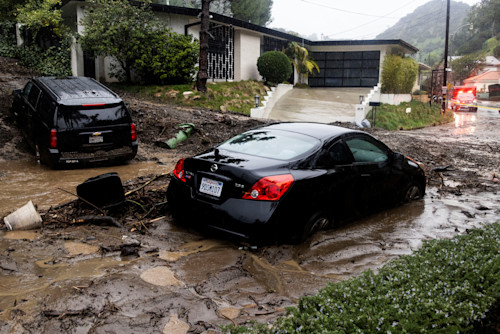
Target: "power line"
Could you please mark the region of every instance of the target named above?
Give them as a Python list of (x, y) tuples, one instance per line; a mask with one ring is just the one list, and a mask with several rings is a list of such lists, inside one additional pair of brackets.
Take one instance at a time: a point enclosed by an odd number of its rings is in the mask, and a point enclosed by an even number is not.
[(309, 0), (300, 0), (303, 2), (314, 5), (320, 7), (326, 8), (332, 10), (358, 15), (372, 17), (374, 17), (382, 19), (399, 19), (402, 17), (393, 17), (387, 16), (409, 5), (414, 3), (416, 1), (410, 1), (406, 3), (402, 6), (387, 14), (383, 15), (375, 15), (357, 12), (347, 10), (333, 7), (319, 3), (314, 2)]

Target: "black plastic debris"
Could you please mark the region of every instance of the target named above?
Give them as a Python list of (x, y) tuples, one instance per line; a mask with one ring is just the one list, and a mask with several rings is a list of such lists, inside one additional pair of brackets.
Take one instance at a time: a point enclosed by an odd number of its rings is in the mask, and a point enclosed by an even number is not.
[(77, 186), (77, 195), (82, 199), (102, 209), (108, 209), (116, 207), (124, 203), (125, 199), (124, 191), (121, 180), (118, 174), (114, 172), (111, 172), (87, 179), (87, 180)]

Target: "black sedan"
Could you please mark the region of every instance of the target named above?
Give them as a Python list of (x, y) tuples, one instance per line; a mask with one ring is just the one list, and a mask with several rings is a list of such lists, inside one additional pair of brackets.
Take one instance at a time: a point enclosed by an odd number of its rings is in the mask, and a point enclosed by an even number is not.
[(169, 206), (177, 219), (226, 232), (242, 237), (258, 241), (267, 240), (302, 240), (316, 231), (376, 210), (422, 197), (425, 193), (426, 177), (419, 163), (391, 150), (384, 144), (367, 133), (330, 125), (315, 123), (278, 123), (253, 129), (236, 136), (204, 153), (178, 161), (167, 191)]

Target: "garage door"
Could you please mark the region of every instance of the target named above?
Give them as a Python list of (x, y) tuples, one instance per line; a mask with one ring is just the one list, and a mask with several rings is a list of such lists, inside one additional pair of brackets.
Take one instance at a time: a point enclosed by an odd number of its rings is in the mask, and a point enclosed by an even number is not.
[(379, 83), (380, 51), (365, 51), (363, 52), (315, 52), (311, 53), (312, 58), (316, 61), (320, 69), (320, 73), (313, 76), (309, 76), (309, 85), (312, 87), (373, 87)]

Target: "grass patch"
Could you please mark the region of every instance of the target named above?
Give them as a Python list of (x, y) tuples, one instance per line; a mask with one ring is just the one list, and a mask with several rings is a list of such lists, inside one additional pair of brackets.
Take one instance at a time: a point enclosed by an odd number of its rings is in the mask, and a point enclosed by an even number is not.
[(364, 272), (361, 276), (338, 283), (328, 285), (315, 296), (301, 298), (297, 307), (288, 309), (287, 316), (278, 319), (271, 328), (262, 324), (257, 324), (253, 327), (224, 328), (232, 333), (415, 333), (455, 333), (472, 332), (483, 333), (488, 332), (490, 322), (498, 322), (497, 317), (500, 305), (500, 223), (495, 223), (480, 229), (469, 230), (467, 234), (457, 236), (450, 240), (434, 240), (425, 242), (422, 248), (411, 255), (403, 256), (384, 265), (376, 275), (371, 271)]
[[(267, 89), (262, 82), (250, 80), (248, 81), (207, 83), (207, 93), (205, 94), (196, 91), (193, 84), (161, 86), (153, 85), (133, 85), (113, 84), (117, 89), (134, 93), (138, 93), (142, 98), (151, 99), (187, 106), (200, 107), (218, 111), (230, 111), (250, 115), (250, 109), (255, 107), (254, 96), (259, 95), (262, 101), (264, 96), (267, 95)], [(182, 93), (191, 92), (187, 97)]]
[[(413, 101), (408, 103), (402, 103), (398, 106), (383, 104), (379, 107), (376, 107), (375, 120), (375, 125), (373, 125), (373, 118), (374, 120), (373, 109), (368, 113), (367, 118), (372, 124), (372, 126), (382, 128), (389, 130), (407, 130), (425, 127), (432, 125), (438, 125), (451, 122), (454, 120), (453, 112), (448, 109), (444, 115), (441, 115), (441, 106), (437, 104), (433, 104), (431, 108), (428, 103), (424, 103), (417, 101)], [(407, 115), (406, 110), (407, 108), (411, 108), (411, 112)]]

